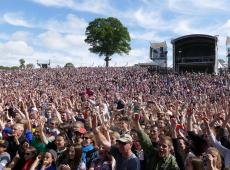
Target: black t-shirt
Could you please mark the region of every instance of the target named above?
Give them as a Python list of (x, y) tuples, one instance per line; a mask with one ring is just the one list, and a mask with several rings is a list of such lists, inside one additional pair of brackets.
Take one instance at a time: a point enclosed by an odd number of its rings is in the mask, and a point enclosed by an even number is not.
[(115, 103), (117, 104), (117, 108), (118, 110), (123, 109), (124, 109), (125, 106), (123, 101), (121, 100), (119, 100)]

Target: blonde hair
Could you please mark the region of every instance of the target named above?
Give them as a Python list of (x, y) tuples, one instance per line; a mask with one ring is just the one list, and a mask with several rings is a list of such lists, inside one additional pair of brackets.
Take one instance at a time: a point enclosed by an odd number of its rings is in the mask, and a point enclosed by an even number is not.
[(24, 125), (20, 123), (17, 123), (13, 125), (13, 127), (17, 127), (17, 129), (21, 129), (19, 130), (24, 131)]
[(161, 135), (159, 138), (161, 139), (159, 140), (166, 141), (170, 147), (173, 147), (172, 138), (168, 136)]
[(208, 150), (209, 151), (214, 154), (215, 154), (215, 155), (217, 158), (217, 160), (215, 164), (217, 169), (221, 169), (222, 165), (222, 162), (220, 154), (218, 150), (214, 147), (209, 147)]

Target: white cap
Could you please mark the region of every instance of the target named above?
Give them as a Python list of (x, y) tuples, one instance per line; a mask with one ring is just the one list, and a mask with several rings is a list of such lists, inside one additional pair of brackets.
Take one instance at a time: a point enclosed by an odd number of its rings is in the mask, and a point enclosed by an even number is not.
[(36, 107), (32, 107), (31, 109), (31, 113), (39, 112), (38, 111), (38, 109)]

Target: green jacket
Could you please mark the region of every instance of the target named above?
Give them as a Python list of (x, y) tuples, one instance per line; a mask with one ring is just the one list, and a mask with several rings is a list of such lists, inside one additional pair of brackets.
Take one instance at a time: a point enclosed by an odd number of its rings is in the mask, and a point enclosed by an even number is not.
[(158, 152), (152, 145), (152, 143), (148, 135), (142, 130), (140, 131), (138, 131), (138, 135), (140, 142), (141, 145), (144, 151), (145, 161), (146, 162), (145, 167), (146, 170), (180, 170), (177, 164), (176, 160), (174, 156), (170, 154), (167, 158), (161, 158), (158, 156)]

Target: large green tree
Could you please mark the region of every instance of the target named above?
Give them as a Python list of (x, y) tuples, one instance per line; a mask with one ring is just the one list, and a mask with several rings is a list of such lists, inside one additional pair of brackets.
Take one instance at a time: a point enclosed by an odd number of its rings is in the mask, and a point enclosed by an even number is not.
[(130, 36), (128, 31), (126, 27), (123, 26), (121, 22), (118, 19), (111, 17), (107, 18), (98, 18), (93, 21), (89, 23), (88, 27), (86, 29), (86, 33), (85, 31), (86, 37), (85, 42), (89, 44), (90, 46), (89, 51), (95, 53), (100, 55), (98, 56), (105, 56), (106, 65), (107, 67), (109, 66), (109, 62), (111, 59), (112, 55), (116, 53), (119, 54), (128, 54), (131, 48), (130, 47)]

